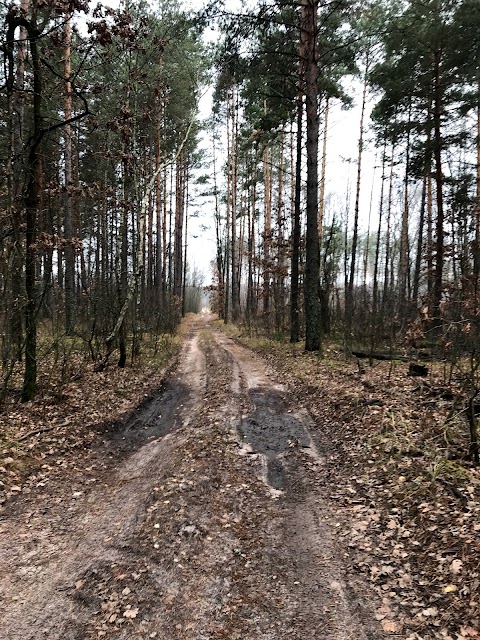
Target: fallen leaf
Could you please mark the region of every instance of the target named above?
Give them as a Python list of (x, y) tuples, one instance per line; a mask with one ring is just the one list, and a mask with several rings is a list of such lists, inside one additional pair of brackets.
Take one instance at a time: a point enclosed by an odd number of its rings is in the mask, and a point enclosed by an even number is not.
[(457, 575), (461, 572), (463, 565), (463, 561), (459, 559), (455, 559), (451, 562), (450, 566), (450, 570), (452, 574)]
[(450, 585), (445, 586), (443, 590), (445, 593), (449, 593), (457, 591), (458, 587), (457, 586), (453, 584), (448, 584)]
[(382, 623), (383, 630), (388, 633), (398, 633), (401, 629), (400, 624), (397, 622), (389, 620), (383, 620)]
[(137, 617), (139, 610), (138, 608), (134, 608), (132, 609), (128, 608), (124, 611), (123, 616), (124, 617), (129, 619), (133, 619)]

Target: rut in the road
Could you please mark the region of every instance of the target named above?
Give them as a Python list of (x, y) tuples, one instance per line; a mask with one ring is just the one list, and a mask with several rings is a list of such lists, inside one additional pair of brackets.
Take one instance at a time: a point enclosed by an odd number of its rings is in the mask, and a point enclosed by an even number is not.
[(334, 542), (328, 500), (314, 481), (322, 472), (323, 451), (317, 452), (314, 426), (306, 411), (296, 406), (286, 388), (277, 383), (260, 358), (208, 326), (209, 318), (190, 321), (191, 331), (184, 343), (176, 372), (156, 399), (143, 407), (126, 427), (119, 430), (106, 449), (131, 447), (133, 453), (120, 459), (116, 471), (79, 490), (67, 484), (57, 494), (37, 493), (22, 513), (0, 522), (0, 638), (6, 640), (75, 640), (105, 637), (127, 640), (138, 637), (177, 640), (267, 640), (325, 638), (332, 640), (382, 638), (368, 619), (368, 611), (358, 596), (361, 590), (342, 561), (342, 554)]
[(234, 374), (232, 390), (240, 399), (243, 392), (247, 400), (244, 413), (238, 427), (241, 440), (251, 446), (252, 450), (264, 456), (266, 470), (265, 474), (267, 482), (275, 490), (286, 489), (288, 478), (283, 460), (286, 454), (293, 448), (304, 449), (320, 463), (321, 458), (313, 442), (309, 432), (312, 422), (305, 411), (300, 411), (296, 405), (292, 403), (284, 386), (273, 381), (264, 364), (249, 351), (237, 345), (221, 333), (216, 332), (215, 339), (231, 360)]
[[(302, 462), (312, 463), (320, 473), (325, 459), (317, 447), (313, 435), (315, 426), (307, 411), (299, 407), (297, 401), (291, 397), (283, 385), (275, 381), (275, 375), (268, 370), (264, 362), (250, 351), (236, 344), (221, 333), (215, 332), (215, 340), (230, 356), (236, 367), (237, 393), (241, 388), (247, 395), (250, 410), (243, 415), (239, 427), (240, 436), (247, 440), (253, 451), (261, 454), (265, 462), (264, 477), (274, 490), (282, 489), (278, 503), (283, 517), (279, 528), (280, 546), (271, 550), (274, 564), (289, 572), (291, 586), (297, 586), (292, 591), (291, 616), (306, 635), (297, 637), (320, 637), (335, 640), (364, 640), (383, 637), (381, 632), (373, 622), (369, 606), (361, 599), (362, 587), (343, 565), (340, 552), (335, 546), (332, 527), (333, 515), (327, 505), (327, 497), (308, 479)], [(301, 451), (304, 456), (295, 455)]]
[[(198, 335), (194, 335), (183, 347), (177, 374), (166, 386), (166, 392), (142, 408), (113, 438), (113, 443), (129, 443), (132, 448), (141, 441), (145, 443), (128, 458), (104, 485), (88, 493), (74, 491), (60, 499), (60, 508), (46, 496), (39, 496), (37, 510), (27, 515), (26, 530), (19, 539), (14, 533), (19, 523), (7, 521), (1, 524), (2, 546), (0, 556), (0, 572), (3, 577), (0, 588), (0, 597), (4, 604), (0, 622), (0, 637), (10, 640), (36, 640), (40, 633), (50, 640), (74, 638), (73, 629), (82, 621), (82, 611), (78, 612), (75, 600), (71, 598), (72, 588), (84, 574), (97, 565), (121, 560), (132, 529), (143, 513), (152, 491), (152, 478), (160, 479), (164, 472), (165, 461), (171, 459), (179, 442), (164, 436), (188, 422), (190, 416), (200, 404), (205, 383), (205, 367), (203, 354), (198, 347)], [(52, 521), (57, 524), (56, 530), (52, 526)]]

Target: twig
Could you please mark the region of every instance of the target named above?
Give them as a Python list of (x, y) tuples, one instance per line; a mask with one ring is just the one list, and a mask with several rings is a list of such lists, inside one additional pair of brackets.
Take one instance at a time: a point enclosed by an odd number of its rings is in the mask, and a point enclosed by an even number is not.
[(22, 436), (18, 438), (17, 437), (17, 442), (21, 442), (26, 440), (31, 437), (39, 434), (49, 432), (57, 428), (60, 428), (69, 424), (65, 423), (60, 425), (55, 425), (47, 427), (41, 428), (28, 432)]

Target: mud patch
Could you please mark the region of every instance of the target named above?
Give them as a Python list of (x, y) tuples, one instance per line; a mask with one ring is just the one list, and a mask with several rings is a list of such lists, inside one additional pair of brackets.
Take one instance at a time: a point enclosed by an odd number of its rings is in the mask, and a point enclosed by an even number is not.
[(154, 398), (148, 401), (135, 412), (123, 426), (116, 430), (111, 439), (115, 449), (122, 448), (138, 448), (150, 440), (162, 438), (176, 430), (181, 425), (188, 424), (188, 413), (186, 409), (206, 388), (205, 357), (198, 344), (198, 335), (193, 335), (189, 341), (185, 343), (182, 349), (176, 374), (165, 381)]
[(189, 398), (189, 388), (177, 380), (171, 380), (164, 383), (155, 398), (142, 407), (122, 426), (114, 433), (111, 439), (115, 447), (121, 446), (136, 447), (141, 446), (150, 439), (163, 437), (177, 428), (180, 420), (180, 411)]
[(240, 434), (243, 440), (248, 442), (254, 451), (264, 455), (267, 462), (267, 480), (273, 488), (282, 490), (287, 487), (288, 480), (282, 456), (294, 447), (308, 448), (310, 444), (310, 437), (304, 425), (287, 406), (284, 396), (275, 390), (266, 391), (258, 388), (249, 391), (249, 398), (254, 407), (253, 413), (243, 417), (239, 427)]

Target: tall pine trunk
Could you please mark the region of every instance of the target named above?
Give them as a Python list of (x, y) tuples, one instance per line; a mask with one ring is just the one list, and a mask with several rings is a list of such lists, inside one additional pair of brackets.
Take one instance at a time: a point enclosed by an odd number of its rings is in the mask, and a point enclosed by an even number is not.
[(237, 185), (238, 163), (238, 96), (235, 85), (232, 86), (232, 152), (230, 156), (231, 188), (231, 287), (232, 319), (235, 323), (239, 318), (240, 311), (239, 290), (239, 268), (237, 252)]
[(280, 154), (280, 162), (278, 174), (278, 192), (276, 224), (277, 228), (277, 271), (275, 275), (275, 314), (276, 330), (283, 333), (284, 319), (285, 293), (284, 288), (284, 207), (283, 194), (284, 172), (284, 130), (282, 129), (280, 144), (281, 145)]
[(372, 305), (371, 336), (370, 334), (370, 364), (372, 364), (372, 355), (376, 345), (377, 327), (377, 321), (379, 277), (380, 255), (381, 236), (383, 219), (384, 205), (384, 191), (386, 175), (385, 176), (386, 160), (386, 135), (384, 135), (384, 141), (382, 155), (382, 169), (378, 225), (376, 239), (373, 278)]
[[(474, 256), (474, 278), (475, 304), (476, 309), (477, 311), (479, 302), (480, 272), (480, 103), (477, 107), (477, 123), (476, 160), (476, 185), (475, 208), (475, 231)], [(480, 81), (479, 79), (477, 86), (480, 95)]]
[[(64, 181), (65, 185), (64, 202), (64, 237), (65, 241), (64, 256), (65, 260), (64, 281), (65, 307), (65, 335), (72, 335), (74, 331), (75, 313), (75, 252), (73, 244), (73, 191), (72, 168), (72, 127), (68, 124), (63, 128), (64, 144)], [(64, 30), (64, 66), (65, 88), (64, 116), (65, 121), (69, 121), (72, 115), (72, 91), (70, 78), (71, 74), (71, 32), (70, 15), (67, 15)]]
[(437, 50), (434, 54), (434, 95), (433, 118), (434, 137), (433, 146), (435, 165), (436, 197), (436, 210), (437, 216), (436, 220), (435, 259), (435, 267), (433, 283), (432, 300), (432, 309), (434, 320), (437, 325), (441, 322), (440, 304), (443, 290), (444, 234), (443, 182), (442, 153), (441, 121), (442, 109), (442, 97), (440, 66), (441, 60), (441, 51)]
[(358, 237), (358, 226), (360, 202), (361, 177), (363, 150), (365, 108), (368, 83), (369, 61), (369, 51), (367, 51), (362, 96), (362, 101), (359, 132), (358, 148), (357, 171), (353, 232), (352, 240), (350, 264), (350, 269), (346, 299), (346, 320), (345, 324), (346, 332), (346, 342), (348, 347), (351, 343), (352, 325), (354, 310), (354, 293), (353, 295), (356, 264), (356, 260)]
[(231, 182), (230, 159), (232, 151), (232, 145), (229, 122), (229, 109), (228, 96), (227, 98), (227, 183), (226, 224), (225, 259), (225, 278), (224, 301), (224, 323), (227, 324), (230, 318), (230, 268), (231, 264), (230, 239), (231, 207)]
[(405, 176), (404, 179), (404, 197), (402, 217), (401, 230), (400, 255), (399, 290), (399, 297), (398, 301), (399, 307), (399, 315), (400, 321), (405, 320), (405, 315), (407, 303), (407, 273), (409, 266), (408, 262), (409, 250), (408, 225), (409, 225), (409, 190), (410, 150), (411, 105), (409, 105), (408, 118), (408, 127), (406, 145)]
[(213, 151), (213, 169), (214, 191), (214, 197), (215, 207), (214, 212), (216, 243), (216, 264), (218, 283), (218, 313), (220, 318), (223, 318), (225, 309), (224, 291), (225, 285), (224, 280), (225, 276), (224, 271), (224, 259), (222, 243), (221, 222), (218, 187), (217, 182), (216, 157), (215, 134), (214, 132), (212, 141)]
[(302, 147), (303, 98), (301, 92), (297, 98), (297, 123), (295, 165), (294, 196), (293, 218), (292, 225), (292, 246), (291, 269), (291, 291), (290, 314), (290, 342), (295, 343), (299, 341), (300, 335), (299, 283), (300, 242), (301, 234), (301, 171)]
[(43, 135), (42, 126), (42, 112), (43, 87), (41, 63), (38, 47), (38, 39), (41, 33), (35, 28), (33, 18), (28, 28), (33, 78), (33, 126), (28, 157), (27, 180), (25, 195), (26, 223), (25, 286), (26, 296), (25, 319), (25, 359), (24, 378), (22, 392), (22, 400), (27, 401), (33, 399), (37, 386), (37, 338), (36, 261), (37, 215), (38, 211), (41, 163), (41, 144)]
[(271, 254), (272, 232), (271, 220), (272, 208), (272, 180), (271, 155), (269, 146), (267, 145), (264, 151), (263, 158), (264, 194), (264, 230), (263, 234), (264, 240), (263, 288), (263, 310), (266, 326), (268, 331), (270, 327), (270, 298), (271, 294), (270, 290), (271, 268)]
[(388, 195), (387, 211), (386, 232), (385, 258), (384, 269), (382, 304), (382, 318), (385, 323), (386, 319), (386, 315), (390, 310), (390, 299), (391, 295), (390, 290), (390, 265), (392, 241), (391, 240), (391, 229), (393, 198), (394, 172), (395, 160), (396, 144), (393, 140), (391, 150), (390, 169)]
[(306, 107), (307, 155), (306, 227), (306, 249), (304, 290), (305, 304), (305, 321), (306, 335), (305, 350), (310, 351), (318, 351), (321, 347), (321, 329), (319, 283), (319, 264), (320, 260), (319, 251), (318, 224), (318, 139), (319, 129), (318, 106), (318, 75), (317, 52), (317, 24), (318, 0), (303, 0), (304, 27), (306, 35), (306, 44), (305, 48), (306, 58), (305, 85)]

